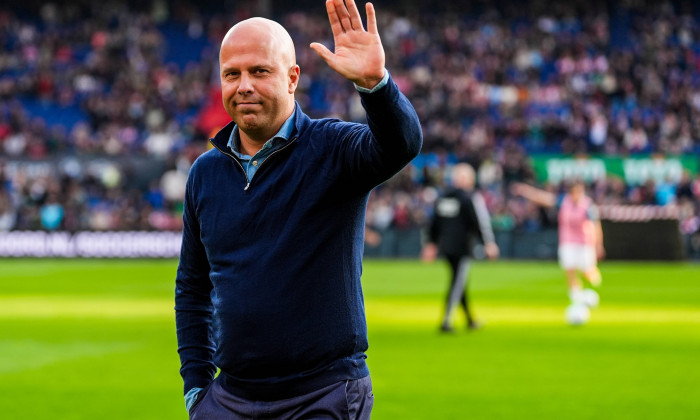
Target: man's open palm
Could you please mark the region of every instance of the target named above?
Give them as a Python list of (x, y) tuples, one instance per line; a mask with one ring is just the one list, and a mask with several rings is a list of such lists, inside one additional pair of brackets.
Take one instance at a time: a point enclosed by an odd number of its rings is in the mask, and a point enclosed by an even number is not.
[(354, 0), (347, 0), (345, 5), (342, 0), (326, 0), (326, 7), (334, 39), (335, 49), (334, 53), (323, 45), (315, 42), (310, 45), (328, 64), (332, 69), (361, 87), (371, 88), (380, 82), (384, 75), (385, 57), (378, 31), (375, 11), (371, 3), (366, 3), (367, 23), (367, 32), (363, 27), (360, 14)]

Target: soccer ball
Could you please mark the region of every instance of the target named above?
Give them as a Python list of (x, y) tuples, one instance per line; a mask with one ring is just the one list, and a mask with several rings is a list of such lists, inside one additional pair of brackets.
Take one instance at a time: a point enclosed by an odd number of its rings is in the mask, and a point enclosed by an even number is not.
[(598, 294), (595, 290), (591, 289), (585, 289), (582, 294), (582, 303), (586, 305), (587, 307), (591, 308), (595, 308), (598, 306), (600, 298)]
[(565, 315), (567, 323), (574, 326), (582, 325), (588, 322), (590, 318), (590, 312), (589, 308), (585, 304), (577, 303), (572, 303), (566, 308)]

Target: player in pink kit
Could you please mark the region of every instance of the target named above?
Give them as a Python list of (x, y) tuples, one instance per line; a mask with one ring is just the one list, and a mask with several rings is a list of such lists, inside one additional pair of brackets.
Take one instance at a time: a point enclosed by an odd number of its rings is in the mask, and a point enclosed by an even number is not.
[[(580, 278), (579, 273), (593, 286), (599, 286), (601, 282), (601, 276), (597, 266), (598, 259), (604, 256), (603, 236), (597, 207), (585, 193), (585, 185), (580, 181), (576, 181), (571, 184), (568, 191), (559, 204), (558, 220), (559, 228), (559, 242), (558, 253), (560, 266), (565, 270), (568, 283), (569, 295), (573, 303), (584, 302), (583, 291), (583, 284)], [(545, 207), (552, 207), (557, 205), (557, 197), (550, 192), (538, 189), (522, 183), (513, 184), (512, 192)]]

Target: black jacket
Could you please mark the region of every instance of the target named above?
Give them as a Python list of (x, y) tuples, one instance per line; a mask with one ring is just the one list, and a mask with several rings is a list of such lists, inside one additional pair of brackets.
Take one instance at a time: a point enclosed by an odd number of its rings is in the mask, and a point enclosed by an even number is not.
[(482, 197), (478, 192), (469, 192), (455, 188), (450, 188), (436, 201), (433, 218), (429, 228), (428, 237), (429, 241), (437, 245), (441, 253), (447, 256), (471, 256), (473, 247), (476, 241), (487, 242), (492, 242), (494, 238), (490, 223), (490, 219)]

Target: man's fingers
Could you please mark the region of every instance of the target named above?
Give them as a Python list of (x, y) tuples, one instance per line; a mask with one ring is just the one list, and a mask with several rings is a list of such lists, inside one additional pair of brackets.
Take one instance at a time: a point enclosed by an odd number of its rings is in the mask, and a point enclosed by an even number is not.
[(348, 12), (343, 0), (334, 0), (334, 8), (342, 26), (343, 31), (348, 31), (352, 29), (352, 26)]
[(354, 0), (346, 0), (347, 10), (348, 8), (349, 18), (353, 29), (358, 30), (364, 30), (361, 17), (358, 9), (356, 4)]
[(322, 44), (315, 42), (314, 42), (310, 44), (311, 48), (328, 63), (330, 64), (333, 59), (334, 54), (326, 47)]
[(344, 31), (343, 30), (342, 25), (338, 16), (335, 5), (334, 0), (326, 0), (326, 6), (327, 12), (333, 35), (336, 36)]
[(367, 16), (367, 28), (368, 32), (374, 34), (378, 34), (378, 30), (375, 10), (372, 3), (368, 2), (365, 7)]

